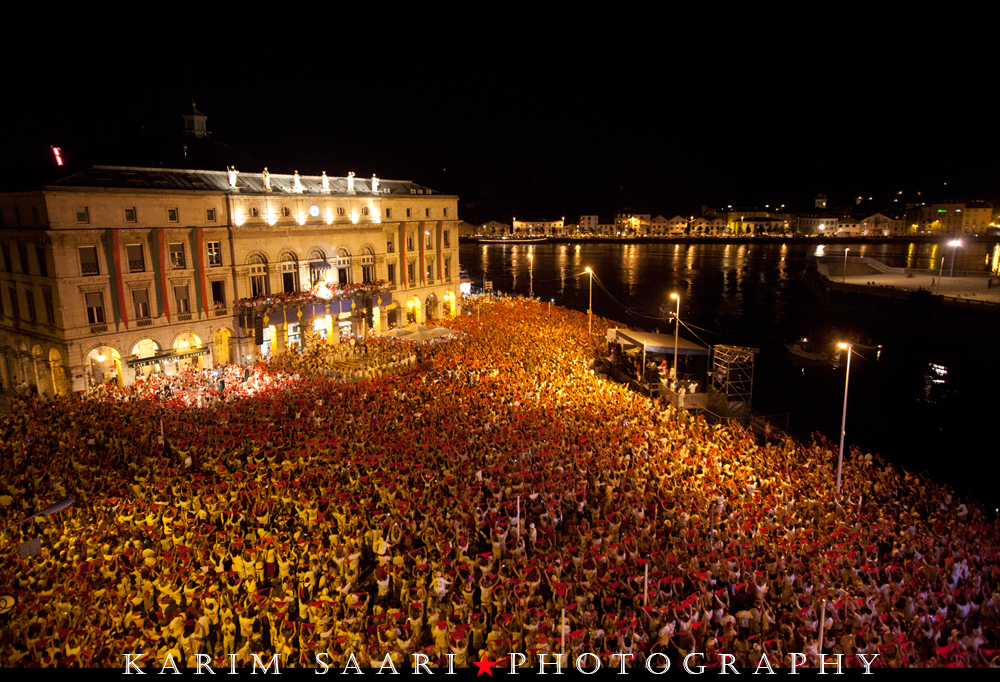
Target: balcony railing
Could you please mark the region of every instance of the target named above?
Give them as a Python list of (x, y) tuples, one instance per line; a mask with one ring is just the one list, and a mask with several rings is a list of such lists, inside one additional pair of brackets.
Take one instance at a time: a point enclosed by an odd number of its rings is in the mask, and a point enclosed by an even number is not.
[(221, 316), (225, 316), (229, 315), (229, 311), (228, 308), (218, 308), (214, 310), (214, 316), (218, 317)]
[(90, 325), (90, 333), (95, 334), (106, 333), (108, 328), (106, 324), (101, 324), (97, 325)]
[(99, 267), (97, 263), (82, 263), (82, 273), (84, 276), (99, 275)]
[(177, 315), (178, 322), (179, 321), (189, 321), (192, 319), (192, 315), (189, 311), (185, 313), (181, 313)]
[(147, 327), (152, 325), (153, 319), (149, 317), (144, 318), (140, 318), (136, 319), (136, 327)]
[(141, 272), (145, 272), (144, 264), (144, 260), (129, 260), (129, 273)]

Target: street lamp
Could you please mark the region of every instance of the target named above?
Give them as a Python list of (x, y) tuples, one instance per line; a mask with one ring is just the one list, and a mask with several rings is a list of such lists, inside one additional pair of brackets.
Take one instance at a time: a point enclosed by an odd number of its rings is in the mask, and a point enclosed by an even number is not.
[(852, 350), (852, 344), (848, 343), (840, 342), (837, 347), (848, 351), (848, 355), (845, 376), (845, 387), (842, 418), (842, 424), (840, 440), (837, 485), (837, 496), (839, 497), (841, 489), (841, 481), (843, 460), (844, 442), (846, 431), (846, 415), (851, 354)]
[(961, 246), (962, 244), (961, 240), (951, 240), (948, 244), (953, 248), (953, 255), (951, 267), (949, 276), (952, 277), (953, 275), (955, 260), (955, 255), (957, 248)]
[(842, 283), (846, 281), (847, 258), (848, 257), (849, 247), (845, 249), (844, 268), (842, 280)]
[(677, 372), (678, 350), (679, 324), (679, 316), (680, 298), (678, 293), (671, 293), (669, 298), (677, 300), (677, 308), (675, 314), (675, 328), (674, 361), (672, 371), (674, 381), (678, 378)]
[(528, 255), (529, 259), (529, 297), (533, 299), (533, 254), (529, 253)]
[(590, 267), (586, 267), (585, 272), (590, 274), (590, 279), (589, 294), (588, 309), (588, 333), (592, 333), (592, 294), (593, 272)]

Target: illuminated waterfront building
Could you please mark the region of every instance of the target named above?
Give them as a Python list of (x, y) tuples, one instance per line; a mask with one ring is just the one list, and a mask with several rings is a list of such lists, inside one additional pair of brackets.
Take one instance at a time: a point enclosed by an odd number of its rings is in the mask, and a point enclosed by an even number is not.
[(85, 390), (95, 382), (115, 381), (126, 386), (142, 374), (179, 371), (184, 365), (242, 364), (310, 342), (337, 343), (386, 326), (457, 314), (459, 283), (457, 198), (408, 181), (301, 175), (110, 166), (94, 166), (48, 184), (0, 194), (0, 381), (5, 389), (23, 381), (51, 394)]

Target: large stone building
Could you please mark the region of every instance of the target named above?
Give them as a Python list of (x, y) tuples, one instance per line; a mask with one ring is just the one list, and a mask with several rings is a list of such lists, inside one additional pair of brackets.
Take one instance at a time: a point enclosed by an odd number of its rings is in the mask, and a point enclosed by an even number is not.
[(51, 394), (84, 390), (95, 382), (114, 381), (127, 385), (142, 373), (179, 371), (183, 365), (241, 364), (308, 343), (335, 343), (387, 326), (457, 314), (459, 283), (457, 198), (407, 181), (335, 177), (96, 166), (40, 187), (0, 194), (0, 377), (4, 389), (23, 381)]

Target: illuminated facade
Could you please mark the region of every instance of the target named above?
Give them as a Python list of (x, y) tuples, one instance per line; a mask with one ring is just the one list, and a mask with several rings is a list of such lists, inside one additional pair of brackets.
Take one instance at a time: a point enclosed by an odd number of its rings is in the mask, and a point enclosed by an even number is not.
[(97, 382), (131, 383), (137, 376), (156, 371), (172, 373), (189, 364), (204, 367), (231, 362), (240, 364), (311, 342), (337, 343), (375, 328), (457, 314), (459, 284), (457, 198), (407, 181), (250, 173), (97, 166), (31, 191), (0, 193), (0, 380), (6, 389), (22, 380), (51, 394), (80, 391)]
[(938, 203), (908, 207), (906, 217), (907, 233), (912, 234), (941, 234), (945, 235), (968, 234), (987, 234), (992, 220), (992, 207), (979, 203)]
[(563, 233), (564, 229), (564, 219), (549, 221), (525, 220), (517, 220), (516, 217), (513, 221), (513, 233), (519, 235), (534, 235), (557, 236)]

